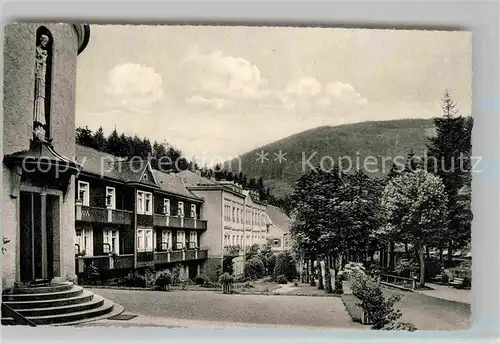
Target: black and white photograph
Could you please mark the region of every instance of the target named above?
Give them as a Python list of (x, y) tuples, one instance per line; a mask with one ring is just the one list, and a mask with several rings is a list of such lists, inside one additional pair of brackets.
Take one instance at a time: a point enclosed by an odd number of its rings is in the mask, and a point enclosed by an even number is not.
[(473, 175), (481, 169), (481, 158), (472, 155), (472, 35), (469, 31), (237, 25), (115, 25), (32, 22), (4, 25), (2, 236), (2, 326), (56, 326), (129, 328), (142, 327), (227, 329), (232, 328), (263, 328), (336, 329), (364, 331), (460, 331), (472, 328), (472, 299), (471, 200)]

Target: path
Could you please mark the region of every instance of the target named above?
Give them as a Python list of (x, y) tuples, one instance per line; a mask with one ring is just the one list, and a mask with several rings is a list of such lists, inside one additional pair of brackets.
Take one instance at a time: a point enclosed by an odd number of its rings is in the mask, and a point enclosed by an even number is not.
[(472, 324), (471, 315), (471, 308), (469, 304), (433, 297), (416, 292), (408, 292), (384, 288), (384, 294), (388, 296), (396, 293), (402, 295), (402, 299), (395, 306), (402, 311), (402, 320), (413, 323), (419, 330), (465, 330), (470, 328)]
[(340, 298), (309, 297), (278, 295), (243, 295), (239, 294), (225, 295), (217, 292), (201, 291), (178, 291), (172, 292), (150, 291), (135, 291), (104, 289), (92, 289), (90, 290), (125, 307), (126, 312), (140, 315), (146, 317), (165, 318), (165, 326), (176, 326), (172, 319), (182, 320), (184, 324), (197, 324), (196, 321), (209, 322), (215, 322), (221, 325), (235, 323), (304, 327), (343, 328), (362, 328), (351, 320)]
[(283, 284), (278, 288), (273, 290), (272, 292), (274, 293), (281, 294), (285, 294), (297, 289), (299, 288), (297, 286), (296, 288), (293, 284), (289, 283), (287, 284)]
[(426, 283), (426, 285), (434, 290), (416, 290), (415, 292), (425, 295), (442, 299), (451, 301), (455, 301), (470, 304), (472, 303), (472, 294), (471, 290), (457, 289), (449, 286), (441, 285), (430, 283)]

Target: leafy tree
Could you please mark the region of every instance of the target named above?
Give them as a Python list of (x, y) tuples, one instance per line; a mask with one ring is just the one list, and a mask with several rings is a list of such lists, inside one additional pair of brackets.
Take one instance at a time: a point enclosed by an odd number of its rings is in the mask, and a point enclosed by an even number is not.
[[(471, 133), (473, 125), (472, 118), (459, 115), (458, 105), (453, 101), (450, 90), (446, 90), (442, 99), (441, 105), (443, 116), (434, 119), (437, 135), (429, 139), (428, 150), (427, 169), (441, 178), (448, 196), (448, 217), (449, 227), (447, 233), (443, 236), (440, 247), (447, 246), (448, 250), (448, 259), (451, 263), (453, 250), (461, 247), (470, 242), (470, 223), (472, 216), (465, 203), (461, 202), (460, 190), (465, 187), (470, 187), (471, 173)], [(467, 215), (463, 216), (465, 210)]]
[(389, 181), (383, 192), (381, 203), (386, 224), (385, 232), (391, 237), (405, 237), (412, 243), (419, 255), (420, 277), (420, 285), (425, 286), (425, 272), (424, 251), (425, 247), (434, 243), (436, 239), (446, 230), (448, 213), (447, 204), (447, 197), (444, 185), (440, 178), (423, 170), (405, 173)]

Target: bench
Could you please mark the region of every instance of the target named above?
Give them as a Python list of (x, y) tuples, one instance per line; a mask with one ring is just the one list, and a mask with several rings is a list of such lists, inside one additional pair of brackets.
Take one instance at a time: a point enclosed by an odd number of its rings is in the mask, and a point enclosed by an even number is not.
[(463, 278), (454, 278), (453, 281), (449, 282), (449, 285), (455, 288), (458, 288), (462, 287), (464, 280)]

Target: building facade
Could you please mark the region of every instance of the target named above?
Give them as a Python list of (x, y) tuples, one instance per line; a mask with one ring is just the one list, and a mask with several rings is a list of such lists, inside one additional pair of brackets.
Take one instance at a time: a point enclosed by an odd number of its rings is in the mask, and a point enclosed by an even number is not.
[(90, 148), (76, 145), (77, 159), (83, 167), (76, 181), (75, 199), (76, 229), (75, 251), (77, 264), (77, 273), (83, 275), (92, 264), (102, 275), (117, 276), (152, 267), (157, 274), (171, 269), (176, 265), (181, 266), (181, 274), (186, 278), (193, 278), (201, 272), (203, 264), (207, 256), (207, 250), (200, 246), (201, 239), (207, 227), (207, 222), (202, 219), (202, 211), (203, 200), (191, 193), (177, 176), (152, 169), (148, 161), (135, 159), (129, 160), (113, 156)]
[(208, 253), (212, 267), (212, 274), (221, 271), (224, 257), (232, 258), (234, 275), (244, 274), (245, 253), (254, 245), (258, 245), (261, 249), (267, 243), (266, 206), (264, 202), (259, 201), (255, 194), (247, 190), (243, 190), (239, 185), (229, 181), (217, 181), (201, 177), (198, 173), (190, 171), (183, 171), (178, 173), (190, 191), (204, 200), (204, 212), (208, 221), (207, 232), (202, 243), (210, 248)]
[(277, 252), (281, 252), (289, 250), (291, 247), (291, 237), (290, 233), (291, 225), (291, 219), (278, 207), (271, 205), (267, 205), (266, 209), (267, 217), (267, 226), (268, 232), (267, 243), (271, 250)]
[(75, 186), (74, 177), (80, 166), (74, 161), (75, 151), (75, 96), (77, 55), (85, 49), (90, 37), (90, 28), (86, 25), (54, 24), (13, 24), (4, 26), (4, 67), (2, 208), (3, 234), (3, 262), (2, 283), (4, 288), (40, 280), (72, 280), (75, 276), (74, 242), (75, 236), (74, 204)]

